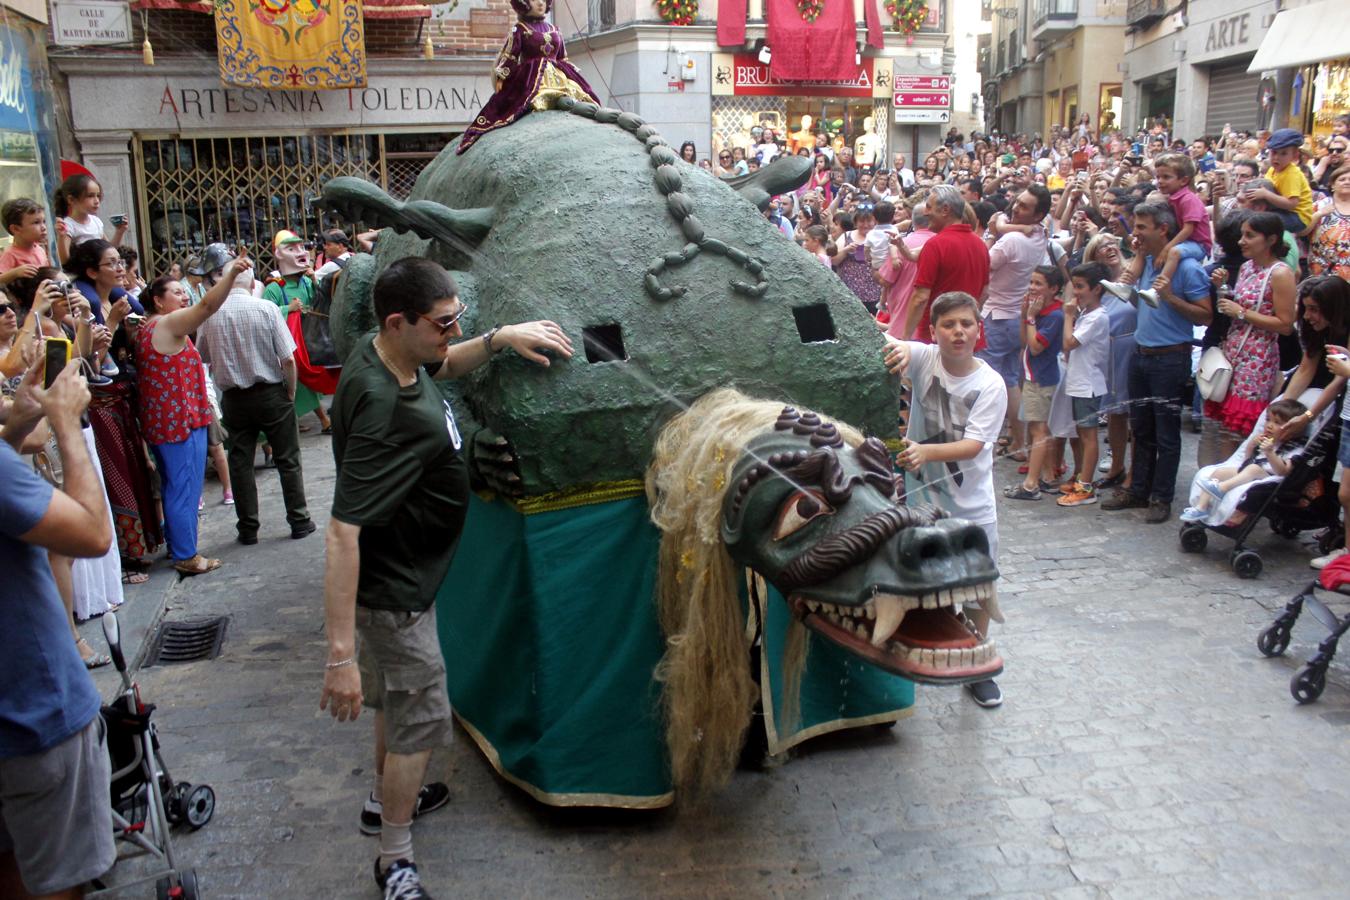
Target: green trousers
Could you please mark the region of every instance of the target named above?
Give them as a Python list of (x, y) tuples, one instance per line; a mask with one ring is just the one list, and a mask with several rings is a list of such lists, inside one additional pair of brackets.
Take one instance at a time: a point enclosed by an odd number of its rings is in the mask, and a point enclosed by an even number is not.
[(265, 433), (273, 451), (273, 457), (281, 483), (287, 520), (293, 530), (310, 522), (305, 495), (295, 407), (282, 384), (257, 384), (247, 388), (237, 388), (223, 391), (221, 403), (224, 426), (228, 432), (227, 459), (234, 492), (238, 531), (241, 537), (255, 537), (260, 527), (257, 492), (253, 464), (256, 448), (260, 435)]

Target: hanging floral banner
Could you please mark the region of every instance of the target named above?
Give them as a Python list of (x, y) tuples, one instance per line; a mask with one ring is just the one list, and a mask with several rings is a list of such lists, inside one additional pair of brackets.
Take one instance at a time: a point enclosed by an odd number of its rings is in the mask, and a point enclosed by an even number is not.
[(329, 90), (366, 85), (366, 65), (361, 0), (215, 0), (215, 15), (220, 73), (225, 84), (270, 89)]
[(885, 7), (888, 14), (891, 18), (893, 29), (906, 35), (912, 35), (917, 32), (927, 18), (928, 12), (927, 3), (922, 0), (886, 0)]
[(824, 0), (798, 0), (797, 5), (798, 12), (802, 20), (808, 23), (814, 23), (824, 10), (825, 3)]
[(699, 9), (698, 0), (655, 0), (655, 6), (663, 21), (680, 26), (692, 25), (697, 17)]

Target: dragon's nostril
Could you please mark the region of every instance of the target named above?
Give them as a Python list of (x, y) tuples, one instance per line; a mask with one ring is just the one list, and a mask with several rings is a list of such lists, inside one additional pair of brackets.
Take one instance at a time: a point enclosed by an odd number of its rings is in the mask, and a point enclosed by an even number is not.
[(939, 537), (933, 536), (924, 539), (919, 545), (918, 550), (920, 559), (932, 559), (937, 557), (942, 554), (944, 542)]

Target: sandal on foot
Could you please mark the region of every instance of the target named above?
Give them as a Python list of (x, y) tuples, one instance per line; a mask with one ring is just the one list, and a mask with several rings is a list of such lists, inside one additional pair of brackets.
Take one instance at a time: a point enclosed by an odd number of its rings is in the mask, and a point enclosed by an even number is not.
[(143, 572), (133, 571), (124, 571), (121, 576), (121, 580), (124, 585), (135, 585), (145, 583), (149, 581), (149, 575)]
[(1016, 450), (1018, 451), (1010, 452), (1005, 454), (1006, 458), (1012, 461), (1020, 463), (1025, 463), (1029, 460), (1025, 450)]
[(220, 568), (222, 564), (221, 560), (207, 558), (198, 553), (192, 558), (175, 562), (174, 569), (182, 575), (187, 577), (205, 574)]
[(90, 650), (90, 656), (85, 656), (81, 653), (82, 661), (87, 669), (91, 670), (111, 664), (112, 660), (110, 656), (93, 650), (93, 649), (83, 637), (76, 641), (77, 648), (82, 648)]
[(1029, 490), (1021, 483), (1009, 486), (1004, 489), (1004, 496), (1009, 499), (1035, 501), (1040, 499), (1041, 495), (1040, 490)]

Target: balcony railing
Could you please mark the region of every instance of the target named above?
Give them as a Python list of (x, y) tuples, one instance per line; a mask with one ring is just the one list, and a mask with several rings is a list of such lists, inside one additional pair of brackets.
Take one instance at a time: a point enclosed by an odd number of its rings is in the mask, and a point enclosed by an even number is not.
[(1033, 27), (1038, 29), (1047, 24), (1071, 24), (1078, 16), (1078, 0), (1035, 0), (1032, 13)]
[(1138, 28), (1145, 27), (1161, 19), (1166, 15), (1168, 7), (1167, 0), (1129, 0), (1127, 7), (1126, 25)]

